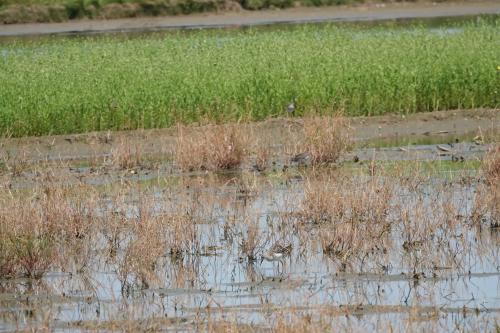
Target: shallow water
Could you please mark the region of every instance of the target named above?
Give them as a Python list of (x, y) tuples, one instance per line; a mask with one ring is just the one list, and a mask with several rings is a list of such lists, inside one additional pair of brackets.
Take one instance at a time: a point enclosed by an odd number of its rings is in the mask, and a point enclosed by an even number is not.
[[(424, 28), (444, 36), (459, 33), (463, 30), (463, 24), (476, 24), (483, 21), (495, 21), (500, 16), (497, 12), (492, 14), (466, 15), (445, 17), (408, 17), (396, 19), (390, 17), (374, 19), (363, 19), (354, 17), (352, 20), (332, 19), (295, 19), (284, 22), (243, 25), (234, 24), (217, 26), (204, 25), (198, 26), (179, 26), (159, 28), (145, 26), (141, 28), (127, 29), (123, 28), (100, 31), (63, 31), (46, 35), (37, 33), (33, 34), (0, 34), (0, 42), (25, 41), (33, 41), (54, 40), (58, 38), (107, 38), (112, 37), (118, 39), (145, 38), (163, 38), (169, 35), (196, 34), (203, 30), (208, 30), (220, 36), (216, 41), (217, 45), (222, 46), (226, 41), (232, 39), (226, 34), (236, 30), (247, 31), (267, 31), (301, 29), (305, 26), (310, 25), (318, 26), (333, 25), (344, 27), (359, 28), (359, 33), (353, 33), (352, 39), (357, 39), (376, 34), (382, 34), (387, 36), (388, 32), (380, 28), (400, 28), (400, 32), (418, 32), (418, 29)], [(12, 48), (8, 50), (1, 50), (0, 55), (4, 57), (15, 55)], [(397, 30), (394, 30), (391, 34), (397, 35)], [(23, 52), (21, 47), (18, 52)], [(320, 30), (318, 36), (322, 35)]]
[[(282, 313), (310, 313), (313, 317), (325, 313), (334, 313), (334, 324), (347, 330), (382, 329), (390, 327), (400, 331), (410, 327), (421, 329), (432, 327), (438, 331), (446, 331), (454, 328), (492, 330), (498, 322), (500, 307), (500, 259), (499, 254), (500, 234), (496, 228), (474, 226), (468, 221), (475, 197), (475, 183), (450, 182), (438, 173), (413, 192), (404, 187), (396, 187), (390, 210), (391, 227), (382, 247), (362, 255), (355, 254), (343, 261), (323, 252), (320, 241), (321, 226), (298, 222), (295, 213), (299, 212), (306, 184), (302, 179), (315, 179), (306, 172), (299, 177), (271, 179), (253, 175), (258, 178), (244, 179), (237, 175), (216, 177), (207, 181), (211, 176), (193, 176), (180, 186), (162, 183), (152, 184), (147, 190), (154, 199), (153, 211), (155, 215), (177, 210), (180, 205), (189, 209), (199, 222), (195, 225), (196, 241), (182, 258), (175, 258), (167, 254), (158, 260), (153, 278), (144, 279), (134, 273), (120, 274), (120, 262), (133, 235), (125, 233), (113, 261), (107, 253), (106, 237), (102, 236), (87, 254), (89, 260), (82, 269), (77, 263), (48, 273), (39, 281), (24, 279), (0, 281), (0, 331), (4, 332), (33, 327), (48, 327), (55, 331), (80, 331), (102, 324), (104, 330), (109, 330), (116, 321), (125, 320), (145, 323), (146, 319), (167, 330), (198, 330), (204, 327), (207, 321), (228, 320), (265, 328)], [(450, 221), (426, 239), (420, 239), (424, 245), (411, 251), (404, 250), (404, 240), (419, 232), (418, 215), (408, 230), (399, 222), (398, 207), (409, 207), (410, 213), (424, 209), (424, 219), (438, 220), (443, 212), (432, 205), (452, 202), (456, 208), (458, 223)], [(120, 213), (127, 219), (133, 219), (140, 211), (139, 193), (132, 188), (119, 209), (103, 195), (102, 215), (107, 210)], [(261, 256), (278, 240), (292, 243), (292, 254), (278, 261), (261, 260)], [(241, 246), (249, 231), (249, 226), (258, 226), (259, 234), (255, 261), (242, 254)], [(351, 182), (366, 187), (371, 177), (353, 174)], [(247, 192), (243, 185), (254, 181), (260, 185)]]

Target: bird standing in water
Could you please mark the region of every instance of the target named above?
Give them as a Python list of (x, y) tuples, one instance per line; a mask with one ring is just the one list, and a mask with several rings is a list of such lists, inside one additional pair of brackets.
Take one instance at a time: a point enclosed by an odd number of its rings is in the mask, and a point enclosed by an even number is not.
[(283, 257), (291, 255), (292, 247), (291, 243), (280, 243), (276, 242), (271, 248), (268, 252), (262, 255), (262, 260), (273, 261), (280, 261)]

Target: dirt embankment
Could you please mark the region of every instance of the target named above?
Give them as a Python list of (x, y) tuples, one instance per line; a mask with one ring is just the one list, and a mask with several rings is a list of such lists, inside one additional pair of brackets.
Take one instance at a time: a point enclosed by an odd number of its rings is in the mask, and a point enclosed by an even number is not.
[[(246, 10), (237, 2), (218, 0), (208, 0), (192, 8), (183, 6), (181, 2), (175, 2), (177, 7), (155, 9), (157, 2), (144, 2), (143, 6), (136, 3), (110, 4), (97, 11), (93, 5), (89, 5), (88, 14), (66, 13), (67, 9), (62, 5), (25, 7), (16, 5), (0, 9), (0, 36), (8, 36), (42, 34), (120, 31), (141, 31), (180, 28), (192, 28), (259, 25), (267, 24), (339, 21), (368, 21), (419, 18), (428, 18), (462, 16), (485, 14), (500, 14), (500, 2), (493, 0), (431, 2), (427, 1), (409, 2), (381, 3), (369, 2), (364, 4), (323, 7), (301, 7), (307, 3), (289, 2), (299, 7), (277, 10)], [(43, 22), (60, 22), (58, 23), (41, 23)], [(188, 13), (199, 13), (185, 16)], [(115, 20), (105, 20), (111, 17)]]
[[(444, 142), (452, 138), (462, 138), (466, 135), (479, 135), (488, 136), (490, 141), (500, 141), (500, 108), (490, 110), (461, 110), (414, 114), (408, 116), (390, 115), (352, 118), (349, 123), (353, 130), (355, 140), (362, 145), (371, 141), (386, 141), (398, 144), (410, 140), (419, 141), (429, 139), (435, 141), (441, 138)], [(169, 154), (174, 150), (177, 134), (176, 128), (163, 129), (143, 130), (121, 132), (100, 132), (84, 134), (4, 139), (0, 140), (0, 151), (12, 156), (19, 156), (26, 161), (56, 161), (89, 159), (94, 156), (109, 154), (125, 142), (135, 147), (139, 147), (143, 154), (150, 155), (156, 155)], [(300, 135), (302, 127), (302, 122), (300, 118), (279, 118), (248, 125), (252, 131), (257, 132), (260, 137), (276, 146), (288, 145)], [(192, 129), (197, 130), (193, 125)]]

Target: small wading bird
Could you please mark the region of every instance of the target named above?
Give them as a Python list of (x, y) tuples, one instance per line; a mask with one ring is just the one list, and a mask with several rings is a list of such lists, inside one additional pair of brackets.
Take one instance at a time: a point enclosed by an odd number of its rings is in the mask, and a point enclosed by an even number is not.
[(268, 252), (263, 254), (261, 260), (261, 261), (266, 260), (271, 262), (275, 261), (279, 261), (285, 257), (285, 256), (289, 256), (291, 253), (292, 247), (291, 243), (275, 243), (270, 249)]
[(310, 153), (308, 152), (304, 152), (302, 153), (296, 154), (291, 160), (291, 162), (297, 163), (300, 165), (305, 165), (310, 161), (311, 157)]
[(293, 114), (296, 108), (295, 103), (295, 97), (292, 102), (288, 104), (287, 108), (286, 109), (287, 113), (289, 114)]

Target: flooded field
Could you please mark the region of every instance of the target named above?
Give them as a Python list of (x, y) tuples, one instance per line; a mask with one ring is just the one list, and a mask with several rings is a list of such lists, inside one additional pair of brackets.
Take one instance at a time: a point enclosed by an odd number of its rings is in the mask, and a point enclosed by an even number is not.
[[(170, 140), (161, 141), (162, 149), (140, 155), (135, 141), (119, 141), (111, 134), (99, 134), (110, 151), (77, 158), (57, 145), (69, 137), (40, 138), (53, 142), (53, 160), (37, 161), (35, 155), (14, 158), (22, 143), (2, 142), (12, 158), (5, 159), (0, 178), (3, 189), (0, 199), (0, 331), (268, 331), (278, 332), (351, 331), (496, 331), (500, 321), (500, 256), (500, 151), (498, 145), (498, 127), (492, 126), (489, 136), (484, 134), (437, 133), (420, 144), (377, 148), (375, 139), (358, 141), (370, 135), (369, 124), (354, 134), (344, 119), (305, 119), (301, 122), (271, 130), (249, 131), (240, 127), (234, 132), (230, 126), (174, 129)], [(201, 134), (205, 141), (200, 147), (197, 137)]]
[[(498, 46), (500, 17), (497, 3), (480, 1), (473, 4), (372, 4), (338, 10), (296, 8), (286, 11), (232, 13), (150, 20), (80, 21), (55, 25), (2, 26), (0, 49), (0, 332), (151, 332), (164, 331), (187, 332), (409, 332), (500, 332), (500, 130)], [(200, 27), (227, 27), (198, 31)]]

